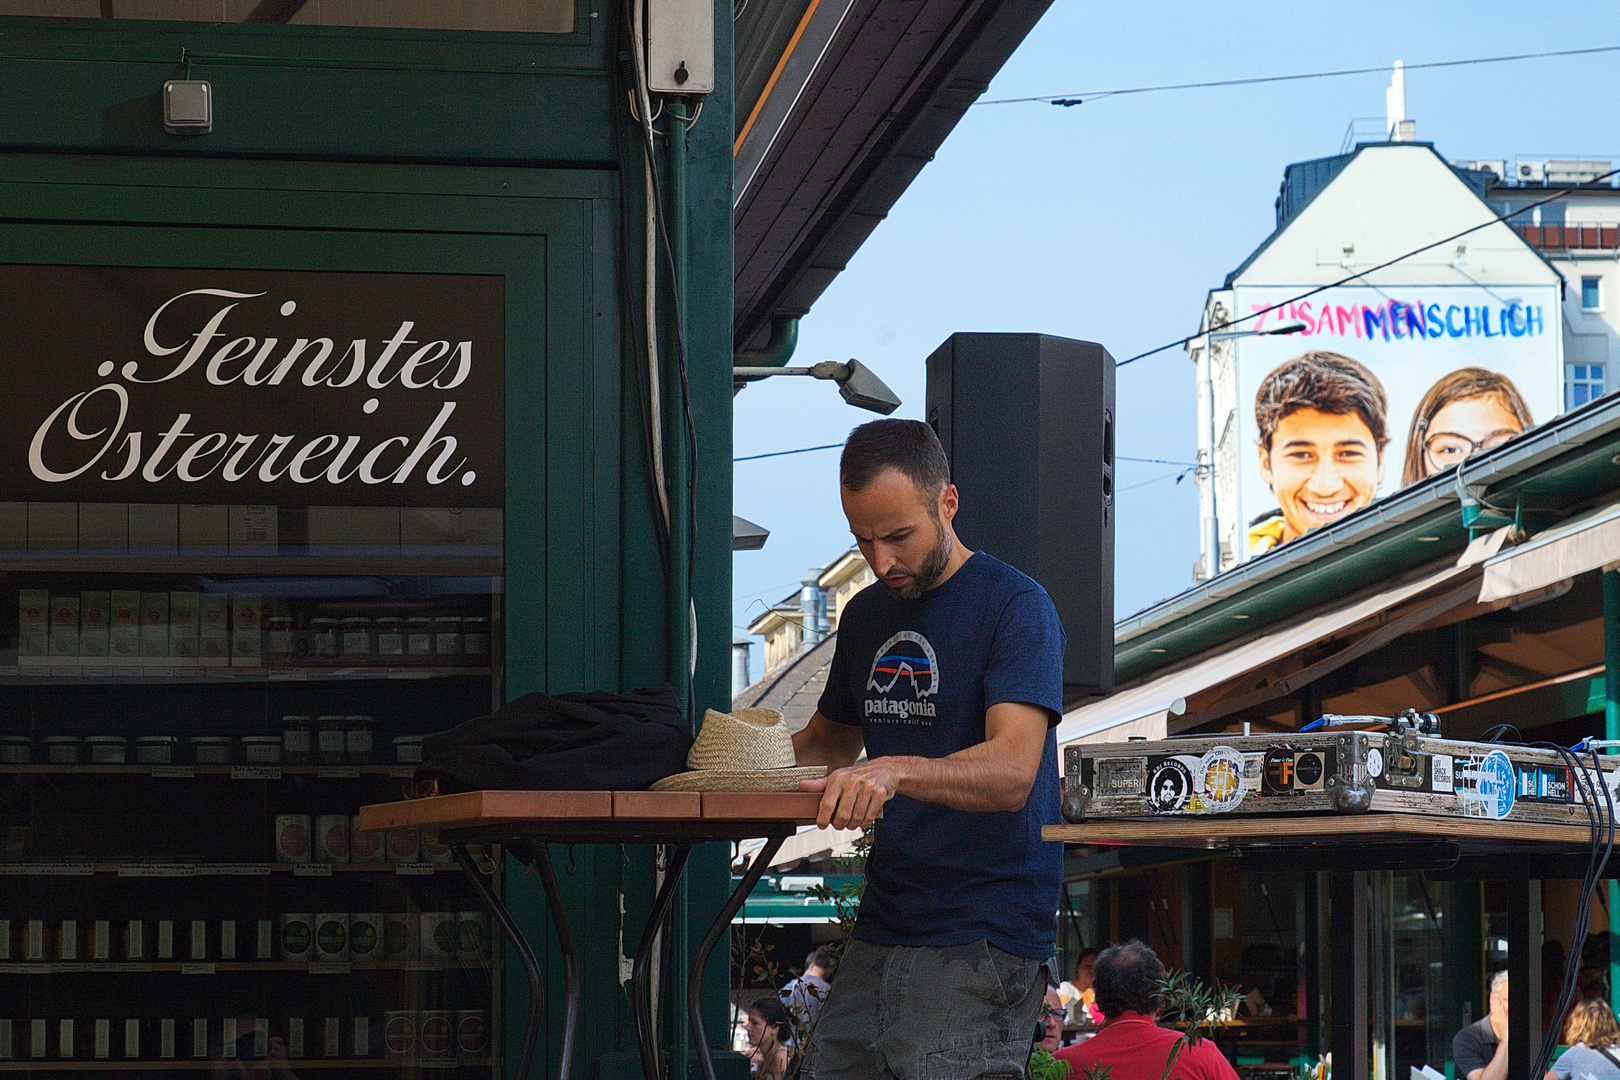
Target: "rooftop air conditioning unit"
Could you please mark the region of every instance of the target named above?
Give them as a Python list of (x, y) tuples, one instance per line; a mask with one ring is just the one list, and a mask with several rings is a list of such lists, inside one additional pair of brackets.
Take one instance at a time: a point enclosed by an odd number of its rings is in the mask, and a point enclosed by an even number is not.
[(1506, 162), (1501, 160), (1471, 160), (1454, 162), (1458, 167), (1466, 170), (1490, 174), (1498, 180), (1509, 179), (1506, 167)]
[(1547, 161), (1545, 170), (1546, 182), (1554, 184), (1581, 184), (1594, 180), (1610, 171), (1611, 163), (1606, 160), (1582, 159)]
[(1545, 183), (1545, 162), (1537, 162), (1519, 161), (1516, 166), (1516, 179), (1522, 183)]

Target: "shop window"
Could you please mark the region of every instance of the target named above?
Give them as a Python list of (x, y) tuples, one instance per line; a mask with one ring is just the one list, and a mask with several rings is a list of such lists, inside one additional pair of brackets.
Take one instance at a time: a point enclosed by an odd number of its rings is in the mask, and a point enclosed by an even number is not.
[(0, 0), (0, 15), (69, 18), (99, 18), (240, 23), (251, 22), (321, 26), (549, 33), (571, 33), (575, 28), (575, 0), (461, 0), (455, 3), (441, 3), (436, 0)]
[(1572, 364), (1567, 366), (1567, 408), (1576, 408), (1605, 394), (1606, 364)]
[(1581, 302), (1582, 310), (1588, 312), (1599, 312), (1603, 310), (1602, 295), (1602, 278), (1597, 276), (1582, 276), (1581, 281)]

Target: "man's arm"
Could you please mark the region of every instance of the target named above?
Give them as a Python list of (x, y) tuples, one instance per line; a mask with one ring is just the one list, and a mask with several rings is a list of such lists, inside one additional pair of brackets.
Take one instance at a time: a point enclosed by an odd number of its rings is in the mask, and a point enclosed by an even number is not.
[[(967, 812), (1017, 811), (1023, 807), (1040, 768), (1048, 727), (1048, 713), (1035, 705), (1004, 701), (988, 708), (985, 721), (986, 741), (941, 758), (887, 756), (840, 768), (831, 758), (825, 761), (835, 769), (826, 779), (800, 782), (803, 790), (823, 792), (817, 824), (842, 829), (863, 828), (882, 816), (883, 805), (897, 794)], [(819, 713), (801, 735), (807, 734), (820, 718)], [(806, 760), (801, 751), (799, 764), (822, 763)]]
[(838, 723), (829, 719), (817, 710), (806, 727), (793, 734), (792, 741), (798, 766), (826, 765), (830, 771), (853, 765), (864, 751), (864, 739), (861, 727)]
[(1472, 1070), (1467, 1073), (1466, 1080), (1506, 1080), (1508, 1069), (1508, 1039), (1504, 1037), (1498, 1042), (1494, 1055), (1484, 1068)]

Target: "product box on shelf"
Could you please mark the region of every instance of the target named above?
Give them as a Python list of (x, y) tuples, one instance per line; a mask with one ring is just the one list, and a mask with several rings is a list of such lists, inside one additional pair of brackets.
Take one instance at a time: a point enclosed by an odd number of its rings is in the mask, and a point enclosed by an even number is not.
[(80, 655), (88, 663), (105, 661), (109, 654), (110, 642), (110, 594), (105, 591), (83, 591), (81, 595)]
[(228, 666), (230, 658), (229, 616), (230, 604), (229, 597), (225, 595), (205, 593), (199, 597), (199, 638), (198, 661), (201, 666)]
[(80, 597), (76, 594), (57, 594), (50, 597), (50, 639), (49, 650), (52, 658), (77, 658), (80, 653)]
[(177, 660), (190, 663), (198, 658), (199, 636), (199, 614), (200, 594), (192, 591), (174, 591), (169, 594), (170, 633), (170, 655)]
[(140, 655), (143, 662), (166, 662), (169, 657), (169, 597), (167, 592), (142, 592), (140, 611)]
[(109, 595), (110, 631), (109, 657), (114, 665), (133, 665), (138, 663), (140, 652), (140, 627), (141, 593), (131, 590), (112, 590)]
[(258, 667), (263, 665), (262, 638), (262, 595), (254, 593), (233, 593), (230, 598), (232, 623), (231, 638), (231, 665), (238, 666)]
[(19, 664), (44, 663), (49, 652), (49, 622), (50, 598), (47, 590), (37, 589), (21, 589), (19, 593), (19, 635), (18, 642)]

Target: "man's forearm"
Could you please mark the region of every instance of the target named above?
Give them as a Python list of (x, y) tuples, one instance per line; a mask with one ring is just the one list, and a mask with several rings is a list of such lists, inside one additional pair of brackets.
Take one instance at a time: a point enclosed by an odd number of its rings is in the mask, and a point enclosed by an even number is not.
[(879, 759), (892, 763), (897, 778), (896, 791), (911, 798), (969, 812), (1017, 811), (1023, 807), (1035, 779), (1021, 763), (996, 752), (986, 742), (942, 758), (902, 757)]
[(1506, 1080), (1508, 1069), (1509, 1056), (1508, 1049), (1508, 1041), (1505, 1037), (1499, 1042), (1496, 1050), (1491, 1060), (1482, 1071), (1480, 1080)]

